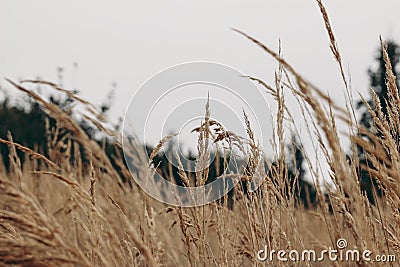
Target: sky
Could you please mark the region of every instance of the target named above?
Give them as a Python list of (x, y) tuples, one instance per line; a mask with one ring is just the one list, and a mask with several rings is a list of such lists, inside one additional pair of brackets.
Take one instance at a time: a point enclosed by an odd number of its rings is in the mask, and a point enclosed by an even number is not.
[[(186, 62), (199, 61), (211, 61), (230, 66), (244, 74), (259, 77), (272, 84), (277, 64), (269, 55), (231, 29), (235, 28), (243, 31), (276, 50), (280, 39), (284, 58), (305, 77), (331, 96), (338, 103), (344, 103), (343, 85), (338, 68), (330, 52), (328, 36), (316, 1), (271, 0), (255, 1), (224, 0), (212, 1), (179, 1), (175, 0), (161, 1), (104, 1), (0, 0), (0, 86), (12, 91), (2, 78), (7, 77), (15, 80), (40, 77), (58, 83), (57, 67), (64, 68), (62, 85), (67, 88), (77, 88), (83, 97), (97, 104), (106, 101), (110, 90), (115, 87), (115, 95), (110, 115), (112, 122), (123, 116), (133, 94), (148, 79), (165, 68)], [(352, 87), (356, 92), (367, 93), (368, 83), (367, 69), (375, 64), (373, 59), (379, 44), (379, 36), (400, 41), (400, 0), (367, 1), (355, 0), (323, 1), (328, 11), (342, 56), (346, 71), (351, 74)]]

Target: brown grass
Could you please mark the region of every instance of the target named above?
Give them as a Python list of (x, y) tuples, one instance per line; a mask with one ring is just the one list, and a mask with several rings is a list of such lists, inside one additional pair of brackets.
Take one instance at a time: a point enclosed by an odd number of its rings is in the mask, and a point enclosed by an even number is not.
[[(57, 123), (57, 129), (48, 129), (50, 150), (48, 158), (33, 150), (14, 143), (12, 139), (0, 141), (10, 147), (10, 171), (6, 173), (3, 165), (0, 169), (0, 265), (21, 266), (237, 266), (271, 265), (257, 261), (256, 252), (266, 246), (270, 249), (312, 249), (319, 250), (329, 247), (336, 248), (336, 239), (345, 238), (349, 243), (349, 248), (368, 249), (375, 254), (396, 254), (400, 259), (400, 157), (397, 137), (400, 133), (398, 88), (389, 61), (386, 61), (389, 96), (389, 119), (385, 118), (380, 110), (369, 107), (376, 128), (382, 135), (369, 134), (371, 141), (362, 139), (355, 133), (368, 131), (358, 126), (354, 118), (353, 103), (348, 103), (347, 109), (336, 106), (329, 96), (304, 78), (280, 55), (250, 36), (240, 32), (279, 62), (275, 86), (268, 85), (260, 79), (251, 77), (272, 94), (278, 107), (274, 147), (276, 166), (268, 176), (259, 164), (261, 155), (253, 136), (250, 123), (244, 113), (248, 134), (246, 141), (220, 128), (215, 139), (219, 142), (226, 140), (248, 145), (250, 149), (250, 168), (246, 175), (253, 179), (264, 179), (260, 191), (245, 196), (240, 186), (236, 187), (234, 210), (227, 209), (227, 204), (210, 204), (202, 207), (184, 208), (167, 206), (149, 197), (135, 185), (124, 184), (102, 147), (88, 137), (70, 116), (21, 84), (8, 80), (12, 85), (37, 101)], [(309, 211), (295, 205), (294, 196), (285, 194), (284, 182), (287, 178), (284, 124), (294, 124), (291, 108), (285, 104), (285, 93), (292, 93), (300, 105), (305, 122), (318, 139), (319, 147), (330, 167), (330, 176), (336, 188), (327, 188), (332, 206), (331, 213), (317, 181), (321, 180), (322, 167), (305, 154), (308, 168), (318, 190), (319, 206)], [(211, 108), (207, 105), (205, 122), (198, 128), (199, 136), (198, 186), (204, 184), (208, 176), (208, 169), (203, 167), (209, 160), (209, 151), (203, 143), (210, 135), (209, 126), (217, 123), (209, 119)], [(351, 142), (364, 148), (373, 166), (360, 166), (355, 154), (350, 162), (346, 158), (345, 147), (341, 146), (336, 119), (348, 125)], [(360, 168), (368, 170), (382, 186), (386, 196), (373, 207), (360, 189), (357, 174)], [(322, 2), (318, 2), (330, 40), (333, 56), (337, 60), (346, 90), (350, 90), (342, 66), (341, 58), (327, 13)], [(143, 155), (134, 155), (135, 165), (140, 166), (137, 176), (147, 177), (155, 171)], [(281, 262), (274, 260), (274, 266), (328, 266), (341, 266), (346, 264), (338, 262), (313, 263), (295, 262)], [(81, 146), (90, 160), (90, 167), (83, 167), (80, 155), (71, 155), (71, 146)], [(51, 83), (46, 84), (86, 105), (94, 112), (94, 106)], [(73, 139), (59, 139), (55, 136), (61, 128), (73, 132)], [(20, 150), (30, 157), (22, 164), (15, 150)], [(359, 261), (348, 266), (374, 266), (378, 263)], [(109, 134), (116, 135), (92, 119), (100, 130)], [(190, 184), (189, 177), (182, 171), (181, 176), (186, 185)], [(163, 139), (152, 154), (152, 159), (167, 139)], [(129, 173), (120, 157), (119, 165), (124, 173)], [(376, 107), (380, 107), (378, 98), (374, 97)], [(73, 156), (74, 163), (68, 160)]]

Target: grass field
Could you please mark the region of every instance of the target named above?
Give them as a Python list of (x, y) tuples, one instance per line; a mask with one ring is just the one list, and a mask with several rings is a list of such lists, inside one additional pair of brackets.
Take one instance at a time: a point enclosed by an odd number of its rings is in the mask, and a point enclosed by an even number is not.
[[(235, 188), (235, 202), (232, 210), (225, 205), (215, 203), (200, 207), (185, 208), (168, 206), (149, 197), (134, 183), (123, 183), (103, 148), (89, 137), (70, 116), (43, 98), (19, 84), (12, 82), (15, 88), (29, 95), (42, 106), (57, 123), (58, 127), (48, 127), (49, 157), (13, 142), (11, 133), (8, 140), (0, 140), (10, 147), (10, 171), (6, 173), (4, 165), (0, 167), (0, 265), (15, 266), (251, 266), (259, 265), (276, 266), (397, 266), (400, 259), (400, 155), (399, 151), (400, 99), (391, 67), (387, 64), (387, 74), (390, 115), (387, 119), (379, 109), (370, 109), (375, 129), (382, 134), (371, 134), (357, 124), (353, 104), (349, 100), (345, 108), (336, 106), (324, 92), (305, 79), (280, 55), (251, 37), (241, 33), (279, 62), (275, 84), (271, 86), (258, 79), (250, 77), (275, 98), (278, 112), (275, 118), (275, 170), (267, 175), (259, 165), (258, 148), (253, 146), (250, 161), (254, 170), (251, 174), (264, 179), (261, 189), (255, 193), (244, 195), (240, 186)], [(285, 166), (286, 150), (285, 124), (293, 122), (292, 109), (285, 103), (285, 92), (293, 94), (302, 108), (303, 118), (318, 138), (319, 146), (329, 165), (329, 174), (335, 187), (327, 190), (331, 206), (327, 202), (321, 188), (317, 186), (319, 205), (314, 209), (296, 208), (294, 195), (285, 193), (286, 170)], [(259, 250), (298, 250), (313, 249), (319, 252), (330, 247), (336, 249), (340, 238), (347, 240), (347, 249), (370, 250), (374, 255), (398, 255), (397, 263), (328, 261), (327, 257), (324, 262), (281, 261), (275, 256), (273, 261), (258, 261), (257, 256)], [(373, 206), (361, 191), (357, 174), (361, 168), (368, 170), (384, 191), (384, 197)], [(338, 121), (348, 127), (347, 135), (355, 151), (356, 144), (364, 149), (373, 166), (362, 166), (355, 152), (350, 159), (345, 156), (348, 148), (341, 145), (337, 125)], [(338, 65), (349, 98), (353, 94), (343, 70), (341, 57), (325, 8), (319, 4), (331, 42), (330, 47)], [(155, 170), (144, 155), (137, 155), (138, 176), (147, 177)], [(322, 170), (305, 152), (309, 172), (314, 181), (319, 181)], [(95, 123), (104, 134), (113, 136), (116, 146), (121, 146), (121, 136)], [(122, 156), (116, 160), (123, 173), (129, 174)], [(82, 163), (79, 147), (83, 149), (89, 163)], [(16, 150), (23, 151), (27, 158), (22, 164)], [(249, 125), (247, 140), (254, 145)], [(360, 137), (359, 132), (369, 134), (369, 140)], [(65, 130), (71, 133), (65, 138), (59, 138)], [(377, 97), (372, 95), (376, 107), (380, 106)], [(76, 96), (75, 101), (84, 102)], [(200, 146), (199, 151), (207, 151)], [(206, 170), (199, 175), (207, 175)]]

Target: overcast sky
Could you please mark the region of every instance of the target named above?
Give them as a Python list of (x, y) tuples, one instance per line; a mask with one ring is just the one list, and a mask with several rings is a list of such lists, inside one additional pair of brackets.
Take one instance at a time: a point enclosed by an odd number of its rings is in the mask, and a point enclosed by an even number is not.
[[(117, 82), (118, 88), (114, 113), (121, 113), (131, 94), (150, 76), (167, 67), (184, 62), (199, 60), (213, 61), (229, 65), (243, 72), (272, 80), (276, 63), (259, 49), (230, 29), (238, 28), (259, 39), (272, 48), (277, 48), (278, 38), (282, 40), (284, 55), (302, 74), (326, 90), (333, 91), (341, 87), (336, 65), (331, 57), (322, 19), (315, 1), (267, 1), (203, 1), (199, 2), (189, 1), (62, 1), (42, 0), (30, 1), (2, 0), (0, 11), (0, 75), (16, 79), (40, 76), (57, 82), (56, 67), (65, 67), (64, 86), (77, 86), (84, 96), (99, 103), (111, 88), (112, 82)], [(365, 91), (368, 86), (366, 70), (372, 63), (372, 56), (378, 44), (380, 33), (386, 38), (400, 39), (400, 0), (366, 1), (334, 0), (325, 2), (328, 9), (345, 63), (350, 66), (354, 89)], [(72, 72), (74, 62), (79, 63), (75, 79)]]
[[(15, 79), (40, 77), (57, 83), (57, 67), (64, 67), (63, 85), (68, 88), (77, 87), (84, 97), (98, 104), (104, 101), (114, 82), (118, 84), (111, 116), (113, 120), (122, 116), (132, 95), (146, 79), (169, 66), (192, 61), (211, 61), (229, 65), (245, 74), (256, 76), (272, 83), (276, 62), (254, 45), (230, 29), (237, 28), (255, 37), (275, 50), (280, 37), (284, 56), (300, 73), (327, 92), (339, 103), (343, 103), (343, 87), (337, 67), (330, 53), (329, 42), (316, 1), (286, 1), (282, 0), (244, 1), (221, 0), (215, 1), (178, 1), (174, 0), (154, 1), (108, 1), (0, 0), (0, 76)], [(364, 93), (368, 90), (367, 70), (373, 63), (373, 57), (379, 44), (379, 35), (400, 41), (400, 0), (365, 1), (355, 0), (324, 1), (331, 19), (346, 69), (350, 69), (353, 88)], [(0, 85), (7, 87), (3, 79)], [(74, 72), (75, 61), (78, 66)]]

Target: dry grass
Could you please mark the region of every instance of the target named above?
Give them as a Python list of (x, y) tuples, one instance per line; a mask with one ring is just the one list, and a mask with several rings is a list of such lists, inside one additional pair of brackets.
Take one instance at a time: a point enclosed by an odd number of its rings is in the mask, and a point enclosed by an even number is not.
[[(57, 123), (57, 129), (49, 129), (49, 158), (13, 142), (12, 137), (0, 141), (10, 147), (10, 171), (6, 173), (3, 165), (0, 169), (0, 265), (23, 266), (248, 266), (272, 264), (259, 262), (256, 258), (257, 251), (266, 246), (270, 249), (314, 249), (318, 251), (328, 247), (336, 248), (336, 239), (345, 238), (349, 243), (349, 248), (368, 249), (375, 254), (396, 254), (400, 258), (400, 156), (397, 138), (400, 134), (399, 103), (398, 91), (389, 61), (386, 62), (389, 94), (389, 119), (378, 109), (370, 109), (375, 127), (382, 135), (374, 135), (359, 127), (354, 118), (353, 104), (349, 102), (346, 109), (337, 107), (324, 92), (306, 80), (280, 55), (250, 36), (242, 33), (280, 63), (274, 87), (258, 79), (250, 76), (274, 96), (278, 110), (274, 140), (275, 162), (274, 171), (266, 174), (260, 163), (262, 156), (256, 145), (249, 121), (244, 113), (248, 136), (245, 140), (219, 127), (215, 138), (217, 142), (236, 142), (238, 147), (249, 146), (251, 152), (246, 177), (263, 180), (260, 190), (245, 196), (239, 186), (235, 188), (235, 205), (232, 211), (224, 204), (211, 204), (201, 207), (186, 208), (166, 206), (149, 197), (136, 186), (123, 182), (102, 147), (88, 137), (70, 116), (21, 84), (8, 81), (38, 102)], [(290, 108), (285, 104), (285, 91), (296, 96), (309, 131), (314, 132), (328, 164), (335, 189), (327, 189), (332, 206), (331, 213), (317, 182), (319, 205), (314, 211), (295, 207), (294, 195), (287, 197), (284, 186), (287, 175), (285, 164), (285, 123), (295, 123)], [(204, 184), (208, 176), (207, 164), (210, 152), (203, 143), (212, 133), (209, 128), (217, 123), (209, 119), (211, 110), (207, 104), (205, 122), (198, 128), (199, 136), (198, 186)], [(361, 167), (367, 169), (382, 186), (386, 196), (373, 207), (360, 190), (357, 173)], [(348, 162), (336, 125), (337, 118), (348, 126), (351, 142), (364, 148), (373, 166), (360, 166), (356, 155)], [(321, 1), (317, 1), (319, 5), (331, 43), (330, 47), (339, 66), (346, 90), (350, 90), (342, 66), (341, 58), (327, 13)], [(133, 155), (138, 176), (147, 177), (155, 171), (145, 155)], [(274, 266), (303, 266), (309, 264), (313, 266), (343, 266), (343, 262), (308, 263), (300, 262), (280, 262), (276, 260)], [(306, 154), (307, 165), (314, 181), (320, 181), (321, 167)], [(71, 155), (73, 146), (81, 147), (91, 163), (84, 167), (79, 154)], [(94, 112), (94, 106), (51, 83), (46, 84), (86, 105)], [(22, 165), (15, 150), (21, 150), (30, 157)], [(56, 138), (62, 128), (72, 133), (68, 139)], [(377, 264), (359, 261), (348, 265), (373, 266)], [(100, 130), (109, 134), (115, 134), (91, 119)], [(182, 171), (180, 176), (186, 185), (190, 184), (189, 177)], [(123, 173), (129, 173), (120, 157), (119, 164)], [(358, 132), (369, 134), (370, 140), (360, 139)], [(166, 139), (161, 141), (151, 157), (163, 146)], [(376, 107), (380, 106), (378, 98), (374, 97)]]

